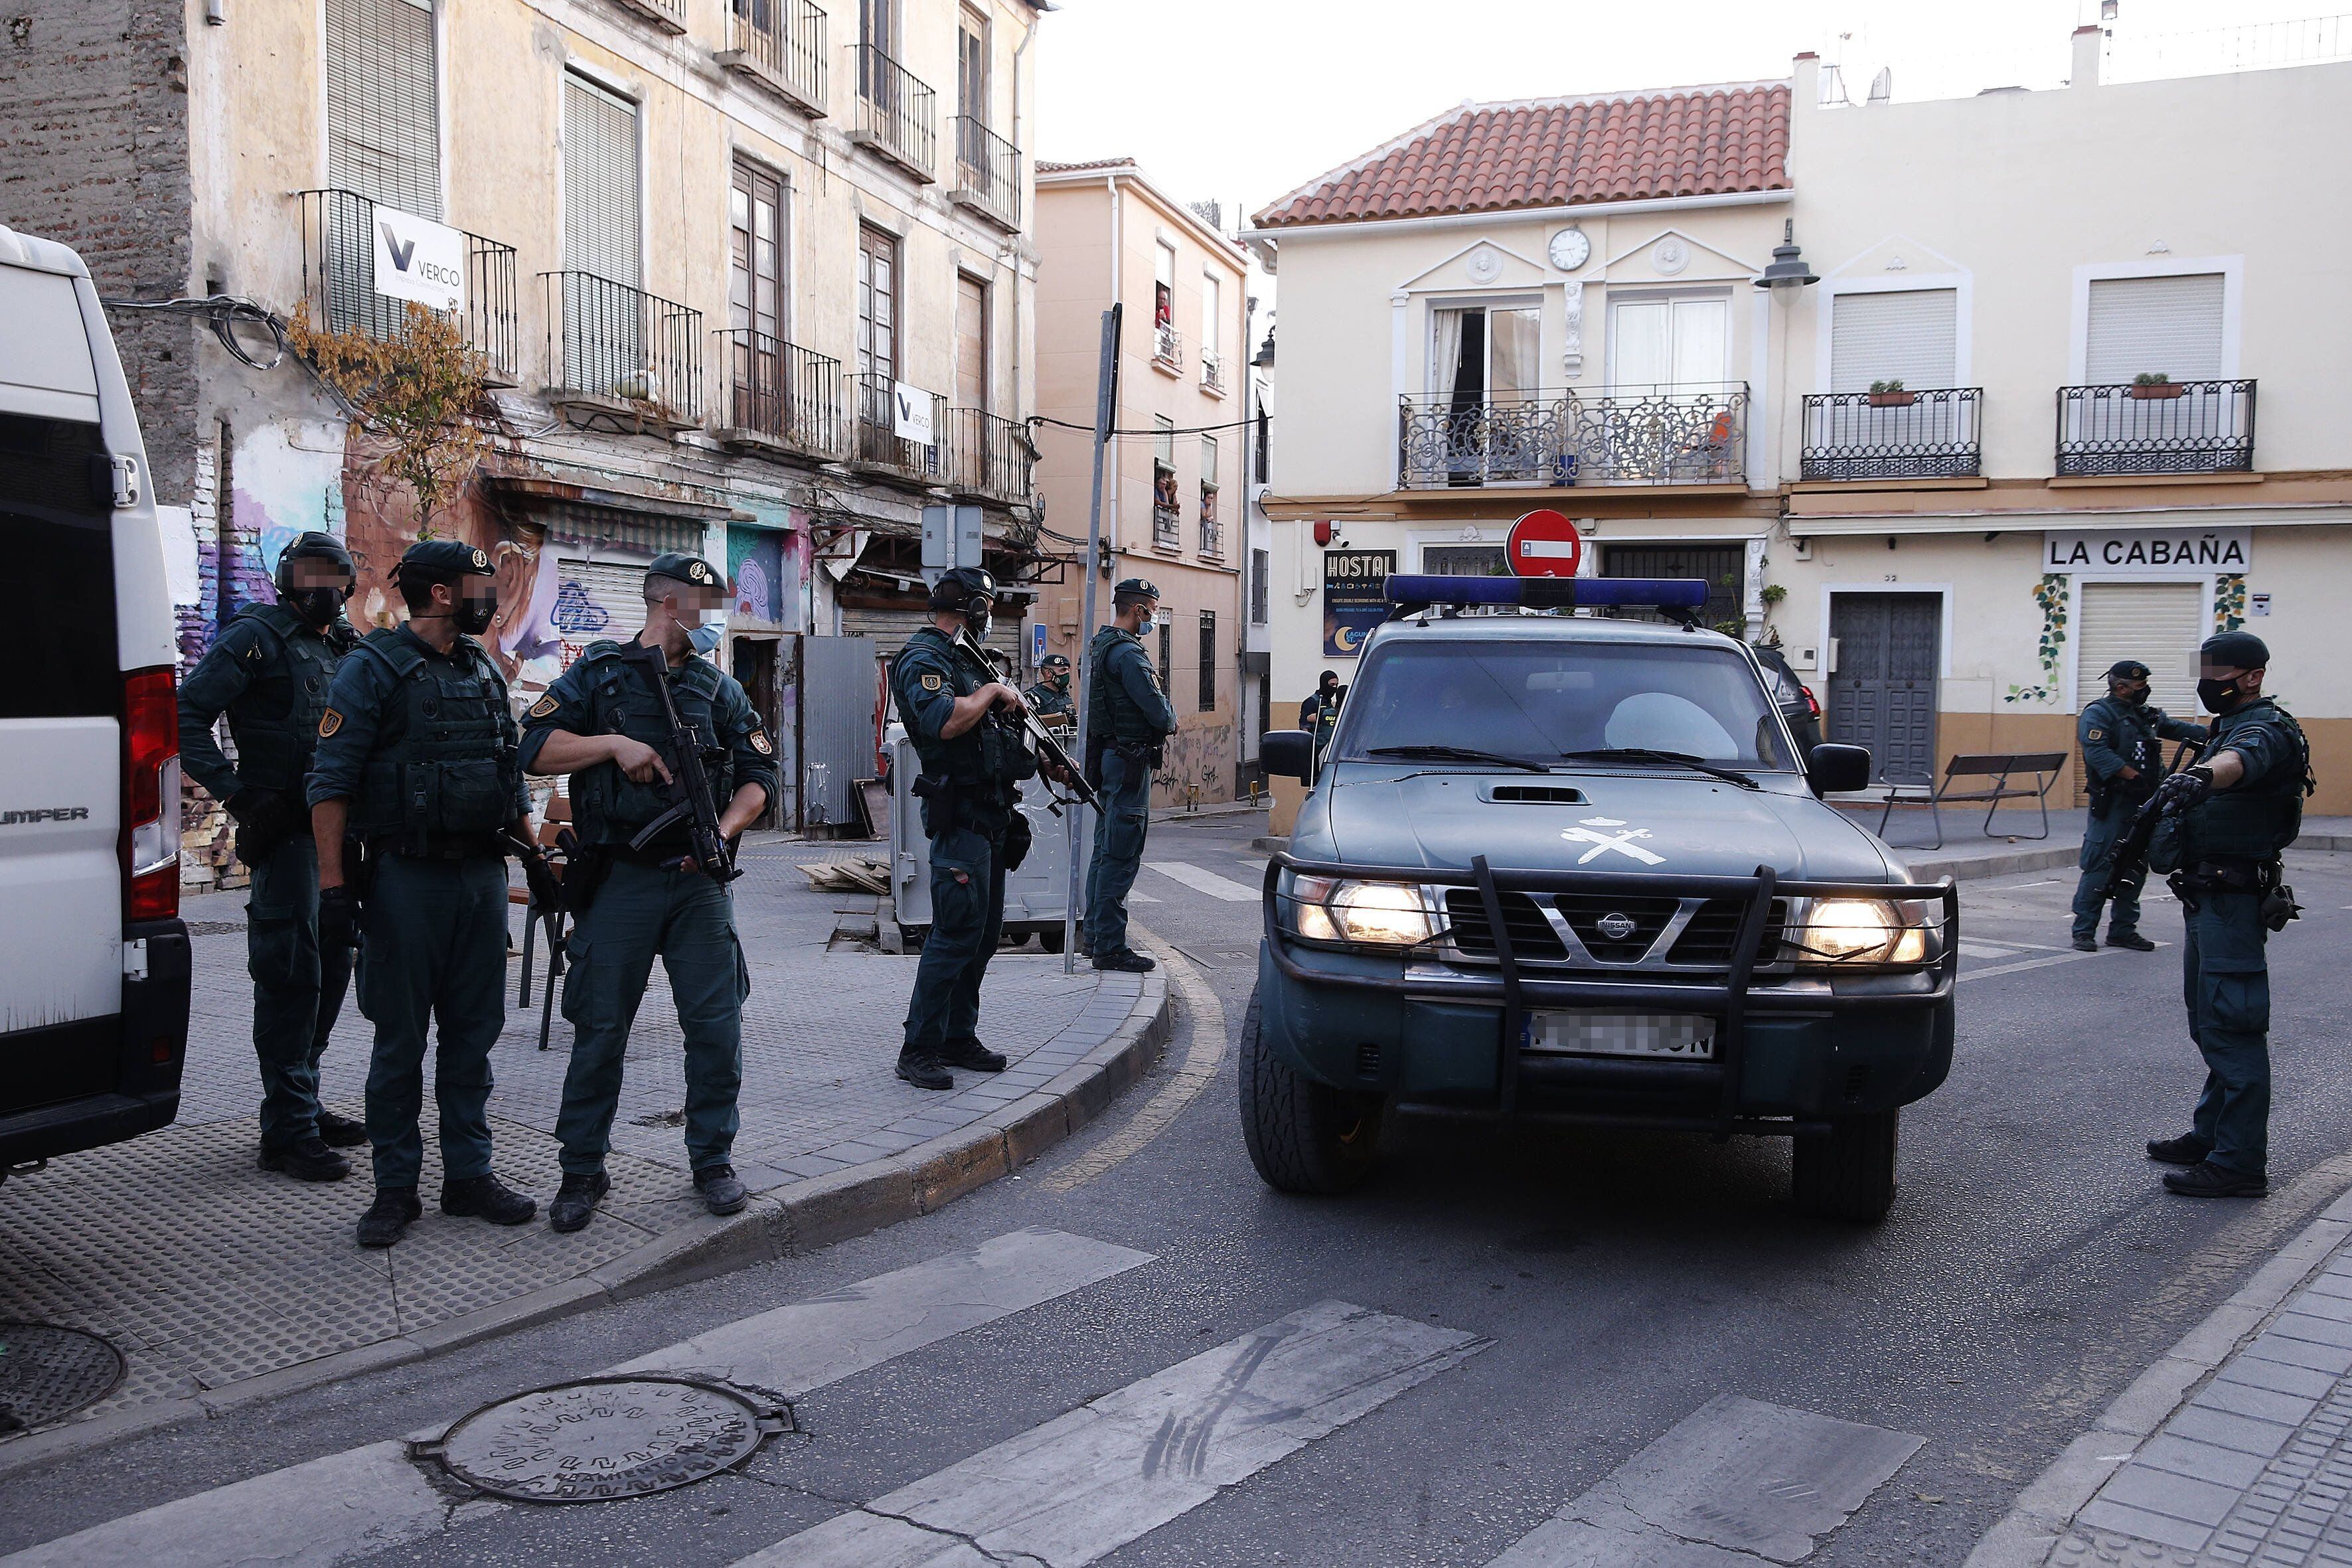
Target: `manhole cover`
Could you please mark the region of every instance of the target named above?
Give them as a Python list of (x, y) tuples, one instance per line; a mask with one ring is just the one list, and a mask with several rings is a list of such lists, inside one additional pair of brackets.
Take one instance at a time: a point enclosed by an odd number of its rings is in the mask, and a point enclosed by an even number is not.
[(593, 1501), (636, 1496), (690, 1484), (743, 1461), (772, 1433), (787, 1429), (788, 1415), (723, 1385), (677, 1378), (641, 1376), (589, 1379), (520, 1394), (485, 1406), (455, 1424), (438, 1442), (415, 1445), (416, 1458), (438, 1459), (454, 1477), (481, 1490), (517, 1500), (547, 1502)]
[(121, 1383), (126, 1370), (122, 1355), (107, 1341), (87, 1331), (47, 1324), (0, 1321), (0, 1435), (52, 1423), (109, 1395)]

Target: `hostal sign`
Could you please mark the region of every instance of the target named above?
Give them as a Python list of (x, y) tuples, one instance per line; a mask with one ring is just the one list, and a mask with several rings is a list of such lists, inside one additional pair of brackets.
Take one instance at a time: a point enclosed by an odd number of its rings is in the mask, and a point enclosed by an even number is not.
[(2251, 529), (2241, 527), (2192, 531), (2054, 531), (2045, 533), (2044, 573), (2110, 576), (2180, 578), (2198, 575), (2243, 574), (2251, 568)]

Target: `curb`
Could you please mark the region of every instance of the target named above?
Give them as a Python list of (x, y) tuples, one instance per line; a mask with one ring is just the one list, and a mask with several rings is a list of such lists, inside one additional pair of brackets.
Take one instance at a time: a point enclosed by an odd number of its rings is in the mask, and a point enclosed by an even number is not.
[(2238, 1347), (2257, 1333), (2277, 1307), (2352, 1236), (2352, 1190), (2347, 1190), (2271, 1258), (2247, 1283), (2180, 1339), (2120, 1394), (2086, 1432), (2069, 1444), (2043, 1472), (2020, 1493), (2010, 1512), (1980, 1539), (1963, 1568), (2042, 1568), (2077, 1512)]
[(1251, 844), (1252, 848), (1271, 853), (1287, 850), (1290, 837), (1286, 836), (1262, 836), (1252, 839)]
[(1172, 1033), (1168, 979), (1161, 970), (1142, 976), (1142, 988), (1128, 1017), (1103, 1044), (1045, 1085), (964, 1128), (890, 1156), (772, 1189), (730, 1217), (698, 1215), (588, 1273), (401, 1335), (206, 1390), (50, 1428), (0, 1446), (0, 1476), (116, 1441), (370, 1372), (413, 1363), (577, 1312), (845, 1240), (931, 1212), (1028, 1163), (1094, 1121), (1156, 1063)]
[(1970, 855), (1946, 855), (1933, 851), (1910, 858), (1901, 847), (1891, 847), (1898, 858), (1903, 858), (1915, 880), (1930, 880), (1948, 874), (1959, 881), (2076, 865), (2081, 847), (2076, 844), (2056, 847), (2009, 850)]

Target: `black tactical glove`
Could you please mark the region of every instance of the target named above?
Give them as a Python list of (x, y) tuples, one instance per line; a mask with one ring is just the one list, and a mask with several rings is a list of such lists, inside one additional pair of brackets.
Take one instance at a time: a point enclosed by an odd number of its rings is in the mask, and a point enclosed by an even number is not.
[(500, 836), (515, 852), (521, 862), (527, 885), (535, 906), (541, 912), (562, 911), (565, 907), (562, 884), (541, 849), (511, 831)]
[(358, 901), (351, 887), (345, 884), (321, 889), (319, 900), (318, 943), (321, 952), (358, 946)]
[(294, 829), (301, 818), (300, 808), (292, 797), (281, 792), (251, 785), (239, 790), (225, 803), (226, 810), (240, 828), (264, 841), (282, 838)]
[(2210, 768), (2200, 764), (2168, 776), (2158, 788), (2155, 797), (2160, 811), (2168, 814), (2185, 811), (2202, 802), (2213, 793), (2213, 775)]

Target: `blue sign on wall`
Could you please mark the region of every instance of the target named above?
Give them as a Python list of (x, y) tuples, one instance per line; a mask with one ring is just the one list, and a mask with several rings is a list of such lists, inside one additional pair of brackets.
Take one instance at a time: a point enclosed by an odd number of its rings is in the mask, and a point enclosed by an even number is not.
[(1047, 626), (1041, 621), (1033, 625), (1031, 630), (1031, 655), (1030, 663), (1033, 669), (1041, 667), (1047, 651)]

